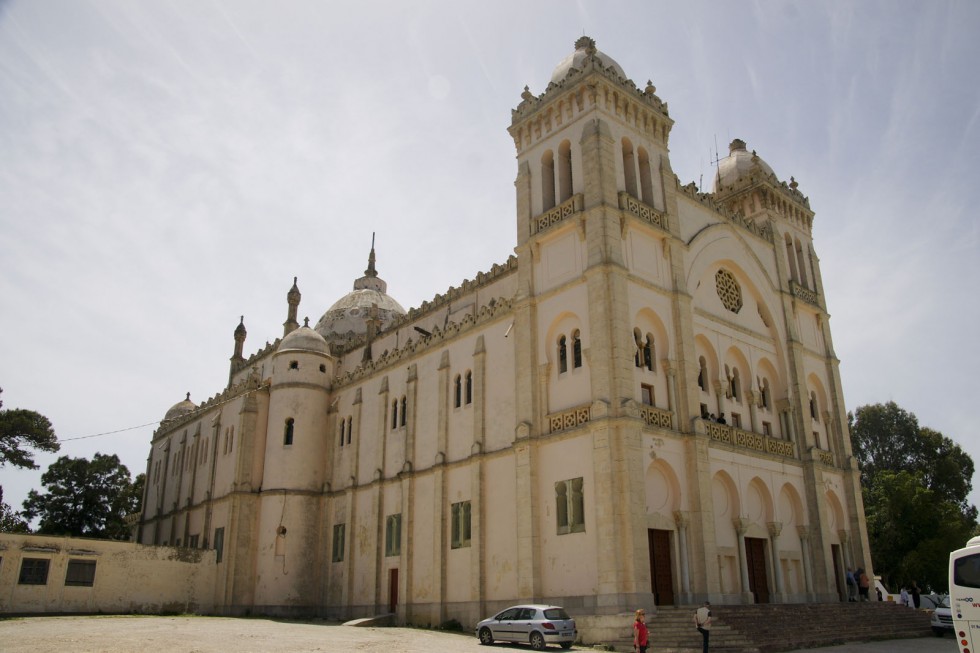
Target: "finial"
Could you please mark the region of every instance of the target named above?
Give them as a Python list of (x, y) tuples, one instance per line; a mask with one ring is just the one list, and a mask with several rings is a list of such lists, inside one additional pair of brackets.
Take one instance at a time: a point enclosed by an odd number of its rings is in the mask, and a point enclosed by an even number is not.
[(372, 232), (372, 243), (370, 252), (369, 257), (368, 267), (365, 271), (365, 276), (372, 277), (377, 277), (377, 272), (375, 266), (376, 257), (375, 256), (375, 232)]
[(185, 400), (187, 401), (190, 401), (190, 392), (188, 392), (187, 391), (186, 396)]
[(597, 50), (595, 40), (587, 36), (583, 36), (576, 40), (575, 45), (575, 50), (583, 50), (590, 55), (594, 55)]
[(791, 176), (791, 181), (789, 185), (791, 189), (796, 190), (797, 190), (799, 184), (796, 182), (795, 177)]
[(529, 90), (529, 86), (525, 85), (523, 92), (521, 94), (521, 98), (526, 101), (533, 99), (533, 94)]
[(647, 83), (645, 90), (645, 94), (649, 96), (655, 94), (656, 90), (655, 86), (652, 84), (652, 80), (648, 80)]
[(304, 317), (304, 327), (309, 327), (309, 317)]

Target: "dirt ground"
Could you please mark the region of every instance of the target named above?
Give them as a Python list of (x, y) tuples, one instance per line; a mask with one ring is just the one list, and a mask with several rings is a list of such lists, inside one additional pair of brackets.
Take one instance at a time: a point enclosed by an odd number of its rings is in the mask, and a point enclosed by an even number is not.
[[(0, 620), (0, 652), (5, 653), (242, 653), (351, 653), (397, 652), (412, 653), (434, 653), (442, 651), (465, 653), (487, 653), (473, 634), (399, 628), (354, 627), (325, 622), (294, 622), (255, 618), (243, 619), (213, 617), (89, 616), (85, 617), (31, 617)], [(504, 652), (511, 647), (501, 646)]]

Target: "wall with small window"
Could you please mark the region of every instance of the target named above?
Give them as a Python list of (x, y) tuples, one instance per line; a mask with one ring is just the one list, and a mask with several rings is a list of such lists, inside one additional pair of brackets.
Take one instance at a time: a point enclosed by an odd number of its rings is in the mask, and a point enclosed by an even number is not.
[(191, 613), (210, 612), (216, 571), (214, 551), (145, 546), (127, 542), (0, 533), (0, 613), (12, 614), (103, 613), (156, 613), (176, 610)]

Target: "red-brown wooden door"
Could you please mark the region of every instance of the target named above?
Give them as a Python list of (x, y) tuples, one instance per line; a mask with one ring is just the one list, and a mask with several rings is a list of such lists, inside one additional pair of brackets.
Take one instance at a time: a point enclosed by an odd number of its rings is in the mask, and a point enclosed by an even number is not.
[(389, 569), (389, 613), (395, 613), (398, 605), (398, 568)]
[(654, 605), (673, 605), (674, 601), (670, 546), (670, 531), (653, 529), (648, 529), (649, 554), (651, 577), (651, 590), (654, 595)]
[(749, 590), (753, 593), (756, 603), (769, 603), (768, 581), (766, 571), (766, 540), (759, 538), (753, 538), (745, 537), (746, 559), (749, 578)]

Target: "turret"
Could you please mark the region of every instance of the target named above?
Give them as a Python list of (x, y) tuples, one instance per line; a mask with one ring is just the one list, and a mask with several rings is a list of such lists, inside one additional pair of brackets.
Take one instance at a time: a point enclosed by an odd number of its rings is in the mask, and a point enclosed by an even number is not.
[(244, 324), (244, 316), (241, 316), (239, 324), (234, 331), (234, 338), (235, 344), (233, 356), (230, 359), (229, 386), (231, 385), (234, 374), (241, 368), (245, 361), (243, 355), (244, 344), (247, 334)]
[(283, 324), (284, 330), (283, 337), (300, 327), (297, 321), (297, 313), (301, 298), (301, 294), (297, 285), (297, 277), (294, 277), (294, 282), (287, 294), (288, 312), (287, 319)]

